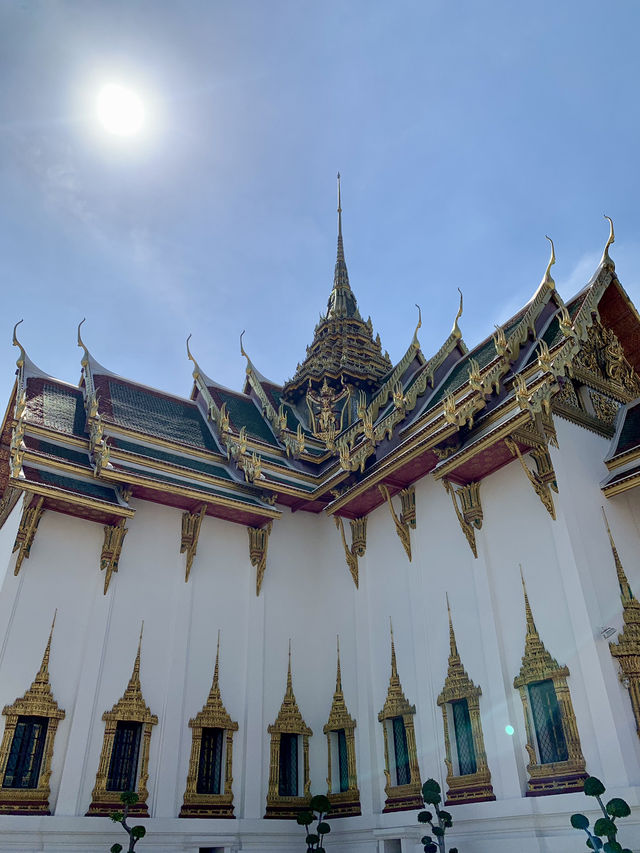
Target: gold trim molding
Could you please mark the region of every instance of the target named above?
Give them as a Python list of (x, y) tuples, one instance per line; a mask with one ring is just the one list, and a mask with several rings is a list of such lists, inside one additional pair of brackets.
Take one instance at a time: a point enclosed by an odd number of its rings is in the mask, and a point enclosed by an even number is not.
[[(445, 745), (448, 789), (445, 805), (449, 805), (468, 802), (491, 801), (496, 799), (492, 788), (490, 772), (487, 761), (479, 705), (479, 699), (482, 693), (481, 688), (472, 682), (462, 664), (458, 649), (447, 595), (450, 649), (447, 674), (443, 688), (436, 702), (442, 708)], [(449, 728), (448, 704), (459, 699), (467, 700), (476, 764), (476, 772), (462, 775), (454, 773)]]
[(269, 538), (273, 525), (272, 520), (263, 528), (247, 527), (249, 538), (250, 559), (251, 565), (257, 568), (256, 581), (256, 596), (259, 596), (266, 566), (268, 545)]
[[(218, 637), (213, 682), (206, 703), (198, 714), (188, 722), (192, 732), (192, 743), (186, 787), (179, 817), (214, 818), (234, 818), (232, 782), (233, 733), (239, 729), (238, 723), (231, 719), (222, 702), (219, 684), (219, 667), (220, 631)], [(197, 794), (197, 783), (202, 741), (203, 728), (217, 728), (224, 730), (225, 746), (224, 777), (224, 791), (219, 794)]]
[(350, 547), (347, 543), (344, 528), (343, 518), (335, 514), (334, 519), (336, 526), (340, 532), (347, 565), (355, 585), (357, 589), (359, 586), (359, 567), (358, 558), (365, 556), (366, 548), (367, 516), (350, 520), (352, 543)]
[[(567, 680), (570, 673), (568, 668), (559, 664), (546, 649), (539, 635), (533, 618), (523, 574), (520, 568), (524, 596), (526, 624), (525, 649), (519, 674), (514, 679), (514, 688), (519, 689), (524, 713), (527, 742), (525, 746), (529, 759), (527, 770), (530, 776), (525, 796), (534, 796), (581, 791), (586, 777), (585, 762), (581, 749), (578, 729)], [(549, 679), (553, 681), (561, 717), (568, 754), (567, 760), (543, 764), (539, 763), (535, 746), (535, 733), (530, 712), (528, 686)]]
[(51, 765), (53, 755), (54, 741), (59, 721), (65, 718), (65, 711), (60, 709), (53, 696), (49, 678), (49, 663), (52, 638), (56, 617), (54, 617), (40, 667), (30, 687), (23, 696), (10, 705), (4, 707), (2, 713), (6, 720), (0, 751), (0, 779), (3, 783), (16, 727), (20, 716), (35, 716), (48, 719), (48, 724), (44, 744), (38, 783), (35, 788), (0, 788), (0, 814), (50, 814), (49, 806)]
[(92, 792), (92, 801), (86, 815), (109, 815), (120, 806), (120, 792), (106, 790), (110, 762), (115, 739), (117, 725), (118, 721), (138, 722), (142, 724), (142, 741), (136, 790), (139, 800), (130, 810), (131, 815), (149, 817), (147, 803), (148, 793), (147, 784), (149, 776), (148, 769), (150, 740), (152, 727), (158, 723), (158, 717), (152, 713), (146, 704), (141, 689), (140, 670), (141, 647), (143, 631), (142, 625), (133, 671), (124, 694), (110, 710), (103, 713), (102, 719), (106, 723), (99, 765), (94, 788)]

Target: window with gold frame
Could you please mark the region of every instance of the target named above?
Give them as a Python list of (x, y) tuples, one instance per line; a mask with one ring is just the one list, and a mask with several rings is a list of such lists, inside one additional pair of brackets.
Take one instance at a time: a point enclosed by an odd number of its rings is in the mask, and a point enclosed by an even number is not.
[(342, 687), (339, 641), (338, 643), (337, 660), (336, 685), (329, 717), (323, 730), (327, 737), (328, 762), (327, 795), (331, 803), (331, 818), (361, 815), (360, 797), (357, 780), (355, 746), (355, 731), (356, 723), (347, 710)]
[[(139, 724), (139, 748), (136, 753), (135, 764), (131, 778), (135, 780), (134, 792), (138, 794), (138, 802), (130, 807), (131, 816), (148, 817), (147, 797), (149, 750), (152, 726), (158, 723), (158, 717), (151, 713), (143, 698), (140, 679), (140, 665), (142, 634), (141, 630), (133, 671), (124, 694), (111, 710), (104, 713), (101, 718), (105, 721), (105, 730), (99, 765), (94, 788), (92, 792), (92, 801), (86, 814), (90, 816), (108, 816), (120, 807), (120, 786), (115, 782), (116, 776), (113, 765), (114, 749), (119, 741), (118, 725), (123, 723)], [(120, 731), (124, 730), (121, 724)]]
[(422, 796), (414, 726), (415, 706), (410, 704), (404, 695), (398, 674), (393, 631), (391, 627), (391, 674), (385, 703), (377, 718), (383, 727), (385, 770), (386, 783), (385, 787), (386, 799), (383, 812), (410, 810), (421, 808), (424, 803)]
[(568, 667), (559, 665), (546, 649), (540, 638), (533, 618), (523, 574), (520, 570), (524, 596), (526, 623), (525, 649), (519, 674), (514, 680), (514, 687), (519, 690), (523, 706), (527, 742), (525, 746), (529, 759), (527, 770), (529, 774), (526, 796), (535, 796), (582, 791), (584, 779), (587, 775), (567, 680), (569, 673)]
[[(274, 723), (268, 726), (268, 732), (270, 736), (270, 766), (265, 818), (295, 818), (310, 799), (309, 750), (309, 739), (312, 735), (312, 731), (304, 722), (296, 701), (292, 686), (291, 661), (291, 647), (289, 643), (289, 658), (286, 691), (279, 713)], [(295, 780), (281, 778), (283, 767), (287, 757), (292, 758), (287, 768), (292, 771), (295, 764)], [(283, 745), (288, 745), (293, 753), (288, 756), (281, 752)], [(286, 782), (292, 782), (290, 787)]]
[(40, 667), (33, 682), (24, 695), (9, 706), (5, 706), (2, 713), (7, 719), (0, 749), (0, 814), (51, 814), (49, 805), (51, 766), (55, 736), (59, 721), (65, 718), (65, 712), (59, 708), (53, 696), (49, 679), (49, 662), (55, 615)]
[(202, 709), (189, 723), (192, 733), (192, 744), (186, 788), (179, 817), (216, 818), (234, 818), (232, 782), (233, 733), (238, 730), (238, 723), (231, 720), (222, 702), (219, 684), (219, 661), (220, 639), (218, 634), (218, 640), (213, 680), (207, 701)]

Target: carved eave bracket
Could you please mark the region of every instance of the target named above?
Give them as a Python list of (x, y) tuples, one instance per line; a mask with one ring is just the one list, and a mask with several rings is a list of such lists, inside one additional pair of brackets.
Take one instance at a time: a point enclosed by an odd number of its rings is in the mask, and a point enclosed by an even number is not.
[(379, 490), (389, 506), (390, 512), (395, 525), (397, 534), (400, 539), (410, 562), (412, 558), (410, 532), (410, 528), (416, 529), (415, 486), (410, 486), (400, 491), (401, 505), (401, 513), (399, 518), (393, 505), (387, 486), (384, 484), (379, 484)]
[(22, 514), (13, 548), (13, 552), (19, 551), (14, 568), (14, 575), (18, 575), (22, 564), (23, 560), (29, 558), (30, 552), (40, 520), (44, 512), (43, 506), (44, 498), (40, 496), (37, 500), (29, 496), (25, 495), (24, 504)]
[(506, 438), (505, 443), (513, 456), (517, 457), (526, 475), (544, 506), (554, 520), (556, 519), (555, 508), (551, 491), (558, 492), (557, 482), (550, 455), (547, 446), (533, 448), (531, 452), (537, 467), (537, 472), (532, 471), (527, 465), (517, 444), (512, 438)]
[(256, 567), (256, 595), (259, 596), (266, 566), (268, 543), (273, 524), (271, 521), (263, 528), (247, 527), (249, 537), (250, 559), (252, 566)]
[(207, 509), (206, 504), (203, 504), (198, 511), (192, 512), (184, 512), (182, 518), (182, 529), (180, 553), (186, 553), (186, 560), (185, 583), (189, 580), (190, 573), (196, 552), (202, 521)]
[(442, 482), (446, 490), (450, 495), (461, 529), (465, 536), (475, 558), (477, 558), (477, 548), (475, 534), (476, 529), (481, 529), (483, 521), (483, 513), (479, 494), (480, 482), (473, 482), (455, 489), (448, 479), (443, 478)]
[(358, 558), (364, 556), (366, 551), (367, 516), (350, 520), (352, 539), (351, 547), (347, 543), (344, 528), (344, 523), (342, 518), (336, 515), (334, 518), (336, 526), (340, 532), (346, 560), (348, 568), (357, 589), (359, 585), (359, 569)]
[(101, 553), (100, 564), (100, 570), (105, 572), (104, 590), (102, 594), (106, 595), (110, 582), (113, 573), (118, 571), (118, 566), (124, 539), (128, 531), (125, 526), (125, 519), (121, 519), (116, 525), (104, 525), (104, 541)]

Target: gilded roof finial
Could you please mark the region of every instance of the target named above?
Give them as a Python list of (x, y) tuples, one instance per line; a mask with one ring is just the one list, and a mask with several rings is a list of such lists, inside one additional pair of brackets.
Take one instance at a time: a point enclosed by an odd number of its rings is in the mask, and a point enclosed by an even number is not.
[(421, 310), (420, 306), (416, 303), (415, 306), (418, 310), (419, 314), (417, 326), (416, 326), (413, 338), (413, 343), (417, 350), (420, 348), (418, 337), (418, 331), (422, 325), (422, 321)]
[(20, 353), (16, 363), (17, 366), (21, 371), (24, 366), (25, 361), (26, 357), (26, 353), (24, 348), (17, 338), (17, 328), (22, 322), (23, 324), (23, 319), (22, 319), (16, 323), (14, 327), (13, 332), (12, 344), (20, 349)]
[(457, 339), (462, 339), (462, 334), (459, 327), (458, 322), (462, 315), (463, 311), (463, 295), (461, 289), (457, 288), (460, 295), (459, 309), (455, 318), (452, 333)]
[(603, 506), (601, 507), (614, 559), (623, 604), (626, 604), (635, 599), (623, 568), (609, 525), (607, 517)]
[(611, 218), (605, 214), (604, 218), (608, 220), (610, 225), (610, 231), (608, 239), (606, 243), (601, 261), (601, 264), (605, 262), (615, 268), (615, 264), (611, 258), (609, 254), (609, 247), (614, 243), (615, 239), (613, 222)]
[(89, 353), (87, 348), (82, 339), (81, 332), (81, 327), (87, 319), (83, 317), (83, 320), (79, 323), (77, 331), (77, 346), (84, 349), (84, 354), (81, 364), (85, 367), (88, 363), (89, 357)]
[(553, 240), (549, 236), (545, 235), (546, 239), (551, 243), (551, 251), (550, 258), (541, 283), (541, 287), (545, 286), (552, 290), (555, 288), (555, 282), (550, 273), (551, 266), (555, 264), (556, 260)]
[(449, 624), (450, 646), (450, 658), (455, 658), (459, 657), (455, 635), (452, 622), (452, 618), (449, 600), (447, 592), (446, 597)]
[(337, 635), (337, 660), (336, 683), (336, 693), (342, 693), (341, 670), (340, 654), (340, 650), (339, 635)]
[(251, 360), (247, 353), (244, 349), (243, 344), (243, 337), (245, 333), (245, 330), (243, 330), (240, 336), (240, 351), (242, 356), (246, 358), (247, 361), (246, 372), (250, 373), (252, 365)]
[(56, 608), (54, 615), (48, 639), (43, 656), (40, 668), (35, 680), (37, 682), (48, 682), (49, 678), (49, 669), (48, 671), (52, 638), (57, 614), (57, 610)]
[(537, 634), (537, 631), (533, 617), (528, 597), (525, 581), (521, 564), (520, 565), (520, 571), (521, 579), (524, 595), (525, 608), (527, 631), (527, 635)]
[(390, 624), (391, 646), (391, 680), (398, 680), (398, 676), (396, 655), (393, 630), (391, 616), (390, 619)]
[(197, 379), (201, 372), (198, 364), (196, 360), (192, 354), (189, 346), (189, 342), (192, 336), (191, 332), (186, 340), (186, 345), (188, 358), (192, 361), (194, 365), (193, 372), (193, 378)]

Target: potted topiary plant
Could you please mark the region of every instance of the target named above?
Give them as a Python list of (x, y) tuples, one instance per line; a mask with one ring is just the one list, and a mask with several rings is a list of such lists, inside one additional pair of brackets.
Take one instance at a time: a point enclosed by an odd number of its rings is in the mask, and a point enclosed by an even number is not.
[[(128, 791), (120, 794), (120, 799), (124, 806), (123, 812), (118, 811), (111, 813), (110, 817), (112, 821), (121, 824), (129, 836), (129, 845), (127, 853), (134, 853), (134, 848), (138, 841), (146, 835), (146, 830), (144, 826), (138, 825), (131, 827), (127, 824), (127, 819), (130, 807), (138, 802), (138, 794)], [(120, 853), (123, 849), (122, 844), (116, 843), (110, 849), (110, 853)]]
[(606, 790), (604, 785), (598, 778), (591, 776), (584, 781), (584, 794), (593, 797), (597, 800), (603, 813), (603, 817), (596, 820), (592, 832), (588, 819), (585, 815), (578, 813), (571, 816), (571, 824), (574, 828), (585, 831), (587, 838), (587, 846), (593, 850), (600, 850), (604, 853), (633, 853), (630, 849), (624, 848), (617, 838), (618, 827), (615, 820), (630, 815), (630, 808), (626, 801), (620, 798), (612, 798), (605, 805), (602, 800), (602, 796)]
[[(311, 798), (308, 809), (298, 815), (297, 820), (298, 824), (305, 827), (306, 833), (305, 841), (307, 846), (307, 853), (314, 851), (317, 853), (326, 853), (323, 844), (323, 839), (330, 831), (330, 826), (326, 821), (326, 816), (330, 809), (330, 802), (326, 796), (322, 795), (316, 795)], [(318, 822), (313, 832), (311, 827), (314, 822)]]
[[(441, 789), (439, 783), (433, 779), (429, 779), (422, 785), (422, 794), (425, 804), (433, 806), (435, 811), (436, 823), (432, 811), (424, 810), (418, 813), (418, 821), (423, 824), (429, 824), (435, 840), (429, 835), (423, 836), (421, 840), (425, 853), (445, 853), (445, 834), (447, 829), (452, 827), (452, 817), (450, 813), (439, 808), (441, 800)], [(449, 853), (458, 853), (457, 848), (450, 848)]]

